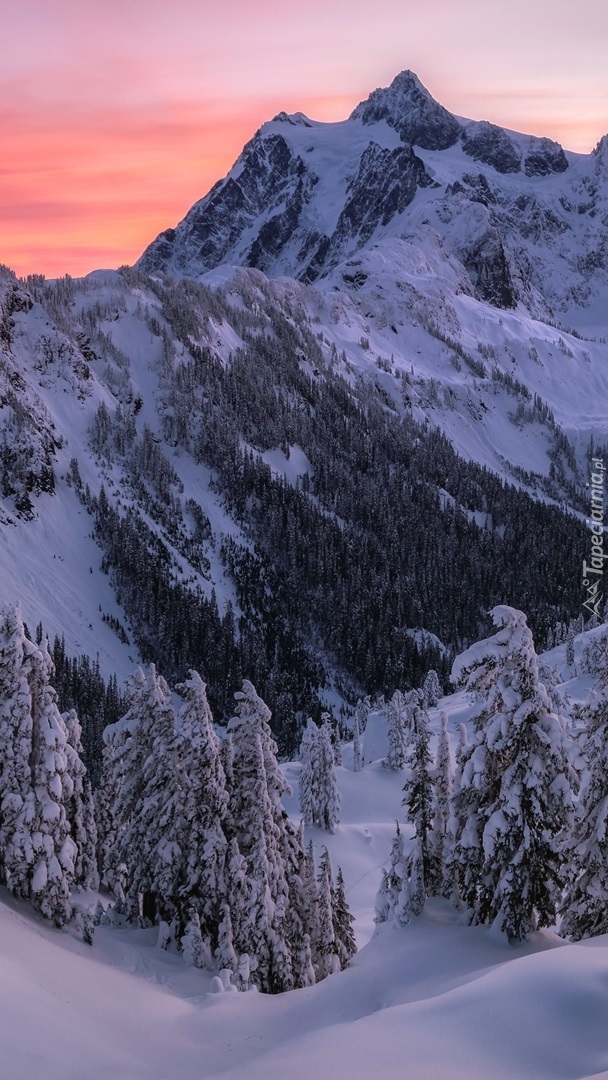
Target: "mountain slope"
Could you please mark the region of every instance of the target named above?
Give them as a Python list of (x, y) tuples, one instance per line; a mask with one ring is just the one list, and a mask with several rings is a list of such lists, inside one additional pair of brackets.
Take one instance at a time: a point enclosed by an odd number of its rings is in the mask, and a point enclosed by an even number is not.
[[(98, 653), (104, 671), (123, 671), (141, 657), (173, 679), (183, 678), (191, 667), (203, 672), (217, 717), (229, 717), (233, 692), (244, 675), (252, 679), (274, 713), (282, 753), (295, 749), (307, 713), (369, 693), (418, 682), (430, 666), (445, 674), (451, 652), (480, 634), (488, 607), (507, 601), (526, 609), (541, 641), (555, 621), (569, 620), (578, 610), (578, 581), (568, 568), (584, 554), (585, 527), (548, 497), (582, 508), (583, 452), (577, 454), (545, 404), (497, 364), (491, 372), (451, 336), (450, 312), (436, 310), (442, 324), (403, 322), (404, 351), (382, 360), (375, 350), (384, 335), (400, 339), (386, 323), (361, 344), (364, 321), (357, 300), (245, 270), (212, 288), (186, 280), (158, 282), (137, 271), (99, 273), (81, 282), (29, 282), (28, 310), (15, 311), (6, 361), (21, 368), (23, 413), (30, 401), (43, 400), (57, 443), (50, 458), (53, 494), (30, 498), (28, 510), (7, 487), (3, 506), (11, 518), (0, 563), (9, 601), (21, 598), (25, 620), (66, 638), (66, 651)], [(385, 302), (391, 303), (388, 249), (374, 288), (387, 281)], [(434, 277), (425, 274), (420, 304), (435, 302)], [(36, 360), (42, 334), (49, 360), (41, 373)], [(554, 570), (546, 577), (547, 551), (553, 551)], [(85, 381), (73, 376), (73, 365), (84, 365)], [(458, 458), (450, 438), (473, 460)], [(510, 477), (507, 485), (487, 465)]]

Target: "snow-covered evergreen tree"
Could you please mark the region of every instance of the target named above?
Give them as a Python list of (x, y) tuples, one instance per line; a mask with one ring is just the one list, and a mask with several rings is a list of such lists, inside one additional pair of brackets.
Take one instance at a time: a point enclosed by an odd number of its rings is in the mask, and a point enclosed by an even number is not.
[[(239, 914), (238, 936), (235, 942), (238, 953), (248, 955), (255, 964), (253, 976), (260, 989), (274, 991), (280, 988), (280, 976), (273, 973), (273, 956), (285, 948), (291, 950), (282, 937), (283, 928), (276, 930), (276, 904), (281, 896), (290, 901), (287, 863), (296, 857), (299, 849), (296, 832), (289, 823), (281, 802), (281, 796), (290, 790), (276, 759), (276, 746), (269, 727), (270, 711), (249, 682), (245, 680), (242, 691), (236, 694), (236, 714), (229, 723), (228, 730), (232, 737), (234, 787), (230, 798), (229, 823), (248, 868), (248, 892), (243, 898), (245, 907)], [(230, 898), (231, 911), (236, 910)]]
[[(231, 919), (231, 934), (233, 947), (237, 950), (245, 940), (246, 936), (245, 923), (248, 908), (250, 888), (247, 863), (240, 851), (236, 837), (232, 837), (229, 844), (225, 873), (226, 879), (226, 898), (225, 905), (229, 911)], [(223, 908), (220, 913), (222, 918)]]
[(334, 767), (334, 755), (332, 747), (330, 724), (326, 722), (319, 728), (309, 719), (303, 735), (300, 751), (302, 766), (299, 785), (300, 809), (305, 824), (333, 831), (339, 820), (340, 797)]
[(321, 928), (320, 924), (316, 861), (313, 843), (310, 840), (304, 855), (302, 871), (303, 893), (303, 921), (310, 939), (311, 957), (314, 968), (318, 974), (320, 967), (321, 943)]
[(106, 852), (106, 868), (111, 885), (126, 892), (126, 914), (133, 920), (142, 915), (153, 920), (159, 910), (171, 920), (175, 912), (175, 896), (183, 854), (176, 836), (174, 810), (178, 779), (175, 751), (175, 716), (168, 687), (151, 664), (146, 675), (139, 667), (128, 682), (128, 711), (124, 717), (104, 733), (107, 768), (104, 772), (104, 780), (114, 801), (111, 809), (112, 829)]
[(224, 903), (221, 909), (221, 920), (219, 925), (218, 942), (218, 946), (215, 955), (217, 966), (219, 970), (228, 970), (236, 974), (238, 967), (238, 958), (234, 946), (234, 942), (232, 922), (230, 910), (228, 904)]
[(409, 722), (408, 711), (404, 695), (397, 689), (386, 707), (387, 723), (387, 734), (388, 750), (384, 765), (391, 770), (398, 771), (404, 767), (406, 760), (408, 743), (407, 738), (407, 729)]
[(566, 638), (566, 662), (569, 667), (573, 667), (575, 662), (575, 655), (574, 644), (576, 633), (574, 625), (571, 624), (568, 630)]
[(144, 723), (150, 750), (143, 766), (141, 801), (127, 830), (127, 837), (133, 851), (139, 852), (140, 864), (135, 869), (132, 889), (141, 895), (144, 906), (143, 914), (151, 918), (158, 912), (169, 921), (174, 921), (178, 906), (177, 899), (186, 842), (183, 817), (183, 794), (180, 788), (181, 777), (178, 769), (175, 730), (176, 720), (170, 692), (165, 681), (150, 664), (145, 705)]
[(283, 794), (290, 794), (291, 790), (277, 761), (277, 748), (270, 729), (270, 710), (258, 695), (251, 683), (246, 680), (241, 691), (236, 694), (235, 716), (229, 721), (228, 732), (232, 739), (233, 760), (232, 765), (233, 781), (229, 805), (229, 822), (232, 833), (237, 838), (240, 851), (247, 860), (258, 841), (261, 827), (265, 833), (270, 846), (266, 856), (270, 862), (273, 895), (285, 892), (285, 870), (282, 849), (288, 847), (285, 838), (287, 833), (295, 839), (295, 831), (290, 827), (281, 800)]
[(382, 880), (376, 897), (375, 910), (376, 908), (375, 922), (380, 923), (391, 921), (395, 913), (406, 874), (406, 861), (404, 857), (404, 839), (398, 822), (396, 822), (396, 830), (392, 846), (390, 858), (390, 868), (382, 870)]
[(99, 839), (99, 860), (102, 876), (119, 901), (119, 908), (123, 907), (128, 886), (129, 850), (122, 839), (141, 798), (143, 765), (149, 750), (141, 729), (147, 681), (143, 670), (139, 666), (127, 681), (127, 712), (120, 720), (104, 729), (104, 741), (101, 786), (96, 799)]
[(413, 838), (409, 841), (405, 853), (405, 871), (401, 889), (398, 899), (395, 915), (397, 922), (402, 925), (406, 925), (413, 916), (417, 917), (422, 913), (428, 892), (428, 888), (425, 873), (424, 859), (425, 853), (420, 836), (416, 833)]
[(57, 696), (50, 682), (54, 666), (44, 641), (29, 657), (27, 675), (31, 693), (32, 727), (31, 769), (34, 795), (33, 818), (30, 824), (33, 852), (31, 887), (31, 899), (45, 917), (53, 920), (57, 926), (62, 926), (72, 918), (70, 894), (74, 879), (77, 848), (70, 835), (70, 828), (65, 807), (73, 793), (74, 785), (69, 772), (68, 735), (57, 706)]
[(31, 825), (34, 815), (30, 757), (32, 749), (32, 732), (31, 697), (25, 667), (28, 657), (34, 652), (34, 646), (27, 640), (18, 608), (7, 606), (0, 613), (0, 880), (18, 897), (29, 898), (31, 871), (34, 856), (31, 832)]
[(220, 750), (220, 741), (214, 731), (212, 714), (207, 700), (205, 684), (196, 672), (191, 671), (189, 680), (179, 688), (184, 700), (179, 715), (178, 733), (175, 738), (175, 749), (179, 774), (179, 785), (173, 797), (171, 831), (183, 854), (178, 889), (180, 909), (186, 904), (197, 911), (205, 934), (214, 936), (227, 890), (225, 870), (228, 848), (225, 830), (228, 812), (228, 797)]
[(196, 909), (191, 909), (185, 925), (185, 929), (180, 941), (183, 956), (186, 963), (198, 968), (203, 968), (205, 965), (205, 951), (199, 916)]
[(342, 969), (344, 969), (357, 951), (355, 936), (352, 927), (354, 919), (347, 905), (344, 880), (341, 867), (338, 867), (335, 890), (333, 916), (336, 951)]
[(341, 766), (343, 762), (340, 734), (338, 725), (330, 713), (324, 711), (321, 715), (321, 728), (326, 726), (330, 735), (330, 741), (332, 746), (333, 756), (333, 764), (336, 766)]
[(274, 989), (283, 992), (294, 988), (294, 958), (292, 954), (292, 944), (289, 939), (289, 928), (287, 916), (288, 898), (284, 895), (280, 895), (275, 903), (272, 925), (272, 961), (273, 983)]
[(414, 904), (417, 908), (419, 893), (423, 897), (434, 894), (438, 889), (440, 877), (433, 826), (435, 803), (434, 780), (431, 756), (429, 746), (429, 723), (427, 711), (421, 705), (417, 704), (412, 707), (412, 742), (409, 762), (411, 771), (403, 789), (404, 793), (403, 804), (415, 829), (414, 853), (411, 864), (420, 880), (416, 882), (416, 886), (412, 895), (416, 898)]
[(357, 772), (361, 770), (363, 766), (362, 745), (362, 722), (360, 706), (363, 706), (360, 698), (356, 705), (353, 721), (353, 771)]
[(449, 810), (446, 833), (444, 840), (442, 895), (453, 902), (456, 907), (460, 906), (459, 876), (460, 872), (456, 856), (456, 838), (460, 828), (456, 808), (455, 794), (460, 790), (464, 755), (468, 744), (468, 735), (466, 725), (462, 723), (457, 727), (459, 736), (455, 754), (455, 770), (452, 782), (452, 797), (449, 804)]
[(438, 876), (437, 883), (442, 885), (442, 892), (445, 879), (446, 857), (446, 847), (449, 843), (448, 836), (448, 823), (450, 815), (450, 804), (452, 792), (452, 777), (449, 736), (447, 730), (448, 720), (447, 713), (441, 712), (441, 725), (438, 737), (434, 774), (435, 784), (435, 809), (433, 827), (436, 860)]
[(96, 890), (99, 886), (99, 878), (97, 862), (97, 832), (93, 794), (82, 759), (83, 751), (80, 722), (75, 710), (72, 709), (62, 715), (68, 738), (67, 749), (69, 771), (74, 786), (66, 804), (66, 812), (72, 836), (77, 848), (74, 871), (74, 885), (85, 890)]
[(317, 884), (318, 894), (320, 938), (319, 939), (318, 978), (321, 979), (334, 972), (340, 970), (340, 963), (334, 925), (334, 888), (331, 861), (327, 848), (323, 848), (320, 861)]
[(305, 987), (314, 985), (316, 981), (316, 976), (312, 958), (312, 954), (311, 939), (309, 934), (305, 933), (302, 939), (302, 943), (298, 952), (297, 961), (299, 973), (298, 986)]
[(301, 763), (301, 768), (299, 780), (299, 806), (303, 821), (307, 825), (312, 825), (317, 823), (316, 819), (317, 815), (316, 810), (319, 800), (319, 796), (317, 788), (319, 772), (319, 731), (315, 723), (309, 718), (302, 737), (299, 755)]
[(585, 737), (583, 751), (586, 761), (574, 825), (566, 846), (569, 872), (567, 885), (561, 902), (562, 920), (560, 933), (575, 940), (608, 932), (608, 837), (607, 832), (608, 810), (608, 683), (604, 682), (598, 692), (592, 691), (589, 701), (580, 714), (585, 723)]
[(333, 833), (336, 826), (339, 822), (340, 798), (335, 771), (335, 756), (332, 741), (332, 732), (330, 723), (326, 720), (319, 730), (319, 752), (318, 756), (319, 772), (317, 782), (319, 798), (315, 814), (315, 823)]
[(502, 604), (491, 611), (497, 633), (471, 647), (454, 662), (452, 680), (463, 683), (477, 695), (473, 742), (462, 751), (462, 775), (454, 798), (455, 822), (455, 858), (460, 894), (474, 921), (485, 923), (495, 922), (513, 940), (524, 940), (530, 931), (554, 922), (561, 879), (560, 837), (568, 822), (572, 807), (571, 770), (566, 751), (563, 720), (551, 710), (550, 698), (538, 677), (538, 663), (531, 634), (523, 613)]
[(424, 703), (427, 708), (435, 707), (442, 696), (442, 689), (437, 672), (433, 669), (430, 669), (425, 678), (422, 689)]

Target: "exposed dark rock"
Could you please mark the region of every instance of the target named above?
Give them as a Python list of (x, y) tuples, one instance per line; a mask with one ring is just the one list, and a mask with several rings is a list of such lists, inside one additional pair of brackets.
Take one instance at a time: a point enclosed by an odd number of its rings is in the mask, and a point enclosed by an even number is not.
[(564, 218), (557, 215), (551, 207), (541, 205), (532, 195), (522, 194), (512, 204), (513, 210), (518, 211), (517, 229), (522, 235), (536, 243), (545, 243), (554, 237), (567, 231), (569, 227)]
[(463, 262), (470, 275), (476, 291), (480, 298), (500, 308), (507, 309), (515, 307), (518, 302), (507, 258), (501, 239), (495, 227), (490, 227), (483, 237), (463, 253)]
[(357, 236), (363, 241), (367, 240), (379, 224), (387, 225), (394, 215), (402, 212), (413, 199), (418, 186), (428, 186), (433, 183), (426, 173), (423, 163), (408, 145), (389, 150), (371, 142), (362, 155), (357, 175), (349, 184), (349, 196), (340, 215), (333, 240), (339, 243), (344, 238)]
[(157, 237), (144, 253), (140, 261), (140, 266), (146, 273), (153, 274), (160, 271), (164, 271), (167, 265), (171, 261), (173, 254), (174, 246), (177, 234), (175, 228), (170, 228), (160, 233)]
[(292, 126), (301, 126), (309, 128), (313, 126), (310, 119), (300, 112), (293, 114), (289, 114), (284, 111), (280, 111), (272, 120), (286, 123)]
[[(312, 283), (322, 272), (327, 260), (331, 245), (330, 237), (324, 235), (320, 237), (316, 234), (318, 238), (318, 245), (314, 254), (305, 268), (298, 277), (306, 284)], [(306, 249), (310, 249), (313, 245), (308, 242), (308, 238), (311, 242), (314, 237), (307, 238)]]
[[(186, 270), (194, 258), (202, 271), (219, 264), (255, 219), (286, 198), (287, 206), (274, 222), (267, 221), (262, 227), (264, 234), (255, 250), (250, 249), (245, 258), (249, 265), (263, 265), (265, 253), (278, 253), (281, 238), (297, 224), (297, 217), (305, 196), (305, 187), (311, 188), (318, 178), (307, 171), (300, 157), (293, 154), (284, 138), (278, 134), (263, 136), (259, 131), (245, 147), (239, 160), (240, 171), (215, 185), (207, 197), (194, 206), (179, 227), (181, 235), (177, 259), (178, 268)], [(138, 266), (146, 272), (153, 272), (172, 258), (174, 245), (173, 230), (167, 230), (144, 253)]]
[(482, 121), (471, 125), (463, 132), (462, 146), (465, 153), (475, 159), (491, 166), (501, 173), (515, 173), (521, 171), (521, 154), (517, 147), (503, 129), (487, 122)]
[(563, 173), (568, 167), (568, 161), (561, 145), (547, 138), (530, 137), (530, 148), (526, 156), (524, 167), (527, 176), (544, 176), (554, 173)]
[(365, 283), (368, 277), (366, 273), (362, 271), (357, 271), (353, 274), (344, 272), (342, 276), (343, 281), (348, 284), (352, 284), (357, 289), (361, 288)]
[[(592, 152), (595, 159), (595, 166), (596, 174), (604, 178), (608, 177), (608, 134), (605, 134), (600, 140)], [(590, 194), (592, 193), (590, 189)]]
[(339, 216), (335, 231), (330, 238), (322, 237), (318, 247), (305, 270), (298, 276), (309, 284), (339, 261), (354, 240), (358, 248), (368, 240), (379, 225), (385, 226), (411, 203), (418, 187), (435, 186), (425, 170), (423, 162), (414, 153), (411, 147), (406, 145), (390, 150), (371, 142), (361, 156), (358, 171), (348, 185), (346, 202)]
[(299, 177), (295, 190), (288, 198), (285, 208), (264, 222), (250, 248), (245, 260), (247, 265), (260, 269), (265, 270), (271, 260), (279, 255), (283, 248), (289, 241), (298, 227), (300, 216), (305, 199), (302, 178)]
[(360, 119), (365, 125), (384, 120), (398, 132), (404, 142), (417, 145), (424, 149), (439, 150), (448, 148), (456, 142), (462, 129), (457, 119), (436, 101), (412, 72), (407, 70), (398, 74), (389, 87), (376, 89), (367, 100), (359, 104), (351, 115), (351, 119)]
[(495, 205), (497, 201), (496, 194), (493, 189), (487, 178), (482, 174), (473, 175), (469, 174), (464, 174), (462, 178), (463, 182), (468, 185), (469, 190), (467, 193), (472, 200), (480, 203), (485, 206)]
[(582, 255), (577, 260), (577, 266), (582, 277), (587, 278), (596, 271), (608, 268), (608, 241), (604, 237), (598, 244), (598, 246)]

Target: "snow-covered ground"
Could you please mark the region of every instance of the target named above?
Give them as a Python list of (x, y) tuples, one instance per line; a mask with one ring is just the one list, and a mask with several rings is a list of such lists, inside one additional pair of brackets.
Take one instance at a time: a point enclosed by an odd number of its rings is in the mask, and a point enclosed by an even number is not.
[[(338, 770), (342, 799), (342, 821), (334, 835), (309, 830), (318, 850), (327, 842), (334, 866), (342, 865), (361, 949), (349, 969), (313, 987), (270, 998), (258, 993), (214, 992), (213, 975), (186, 966), (181, 956), (155, 948), (156, 930), (99, 927), (92, 949), (76, 939), (69, 930), (58, 931), (0, 889), (0, 1075), (10, 1080), (276, 1080), (317, 1077), (356, 1080), (444, 1080), (584, 1080), (608, 1076), (608, 936), (570, 945), (548, 931), (534, 934), (528, 944), (515, 949), (489, 928), (470, 928), (445, 900), (428, 901), (424, 914), (403, 929), (385, 925), (374, 934), (373, 905), (382, 863), (388, 860), (395, 818), (401, 819), (402, 774), (391, 773), (376, 762), (353, 774), (347, 750), (344, 767)], [(459, 693), (439, 704), (448, 711), (452, 742), (469, 706)], [(287, 808), (296, 816), (298, 763), (285, 767), (294, 791)], [(433, 727), (437, 727), (438, 710), (432, 710)]]

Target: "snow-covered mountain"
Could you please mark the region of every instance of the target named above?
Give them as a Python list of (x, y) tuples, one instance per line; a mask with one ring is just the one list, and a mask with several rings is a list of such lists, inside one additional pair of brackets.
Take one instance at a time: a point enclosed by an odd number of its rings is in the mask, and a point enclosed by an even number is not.
[[(563, 639), (567, 623), (580, 615), (582, 564), (591, 547), (585, 521), (591, 458), (608, 454), (608, 347), (606, 343), (608, 150), (605, 138), (592, 155), (572, 155), (553, 143), (452, 116), (406, 71), (335, 125), (281, 114), (255, 134), (231, 172), (176, 228), (158, 237), (135, 267), (53, 282), (0, 270), (0, 593), (4, 602), (19, 601), (29, 628), (53, 635), (61, 705), (77, 704), (91, 776), (99, 770), (99, 736), (105, 720), (116, 719), (117, 690), (99, 692), (99, 674), (125, 676), (139, 660), (153, 661), (174, 687), (193, 668), (206, 680), (216, 723), (233, 715), (235, 691), (247, 677), (272, 708), (274, 731), (284, 759), (296, 750), (306, 716), (330, 709), (346, 733), (356, 698), (420, 685), (431, 666), (446, 680), (452, 657), (485, 632), (488, 607), (509, 604), (526, 611), (539, 644)], [(72, 1075), (163, 1078), (340, 1075), (427, 1078), (580, 1078), (605, 1068), (605, 938), (572, 945), (543, 930), (515, 951), (491, 926), (466, 927), (466, 916), (436, 896), (405, 929), (385, 924), (373, 938), (374, 902), (396, 819), (411, 833), (402, 802), (403, 774), (382, 766), (372, 739), (388, 739), (382, 707), (368, 719), (361, 771), (354, 772), (350, 746), (337, 770), (343, 813), (335, 834), (309, 826), (307, 835), (342, 867), (362, 949), (346, 971), (278, 998), (225, 992), (219, 976), (187, 968), (182, 956), (156, 948), (157, 930), (100, 926), (92, 954), (70, 927), (59, 934), (0, 886), (0, 956), (9, 975), (0, 991), (2, 1058), (11, 1078)], [(547, 699), (584, 701), (593, 678), (571, 625), (570, 640), (546, 656)], [(462, 690), (432, 710), (432, 744), (448, 726), (452, 752), (472, 706)], [(285, 809), (297, 826), (300, 761), (284, 766), (294, 793), (285, 795)]]
[(301, 114), (280, 114), (259, 129), (226, 177), (192, 208), (179, 225), (160, 234), (142, 256), (138, 266), (151, 274), (160, 271), (197, 277), (224, 263), (259, 268), (270, 276), (289, 275), (307, 283), (330, 277), (360, 286), (369, 274), (367, 264), (350, 272), (344, 264), (395, 237), (425, 254), (429, 244), (440, 246), (445, 263), (452, 261), (461, 271), (453, 288), (509, 310), (521, 305), (532, 313), (577, 325), (584, 318), (601, 320), (608, 296), (608, 254), (605, 235), (608, 210), (608, 141), (604, 138), (590, 155), (571, 154), (551, 140), (509, 131), (490, 123), (459, 119), (436, 102), (411, 71), (403, 71), (387, 89), (376, 90), (340, 123), (318, 123)]
[(255, 134), (232, 170), (176, 227), (155, 240), (134, 269), (97, 272), (80, 281), (0, 276), (0, 439), (2, 539), (0, 577), (7, 600), (20, 600), (28, 624), (65, 637), (68, 654), (98, 655), (102, 672), (125, 674), (138, 659), (153, 660), (171, 679), (199, 666), (208, 681), (215, 711), (226, 716), (239, 678), (252, 677), (286, 733), (282, 749), (294, 748), (298, 726), (310, 710), (419, 680), (430, 665), (447, 672), (450, 656), (480, 634), (487, 608), (504, 601), (526, 610), (541, 644), (550, 627), (579, 613), (590, 449), (600, 454), (608, 440), (607, 266), (604, 254), (607, 184), (605, 139), (591, 156), (569, 154), (550, 142), (452, 116), (406, 71), (387, 90), (377, 90), (340, 125), (281, 114)]

